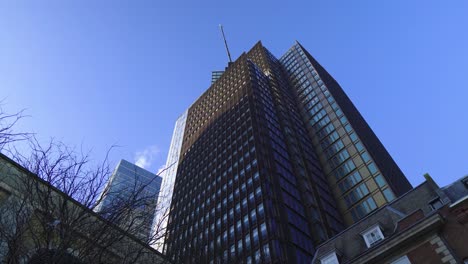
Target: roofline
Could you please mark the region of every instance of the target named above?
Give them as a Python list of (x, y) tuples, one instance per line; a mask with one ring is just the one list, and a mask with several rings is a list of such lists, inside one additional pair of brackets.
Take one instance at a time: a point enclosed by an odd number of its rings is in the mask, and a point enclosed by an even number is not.
[(366, 219), (372, 216), (385, 209), (389, 209), (386, 207), (391, 207), (393, 210), (390, 211), (396, 210), (390, 205), (392, 205), (406, 196), (410, 193), (428, 183), (427, 181), (424, 181), (417, 186), (412, 189), (411, 189), (397, 198), (384, 206), (379, 208), (373, 212), (353, 224), (340, 232), (316, 247), (316, 254), (318, 251), (318, 249), (326, 244), (331, 242), (344, 233), (348, 231), (356, 226)]
[[(434, 211), (434, 212), (423, 218), (417, 221), (410, 226), (403, 232), (395, 233), (384, 239), (374, 246), (368, 248), (350, 260), (352, 262), (353, 260), (360, 259), (364, 256), (371, 253), (379, 250), (384, 245), (388, 242), (397, 239), (402, 236), (409, 235), (408, 231), (417, 229), (419, 226), (425, 222), (429, 222), (436, 226), (434, 227), (430, 226), (428, 230), (424, 230), (429, 227), (420, 227), (423, 231), (428, 232), (434, 228), (438, 228), (444, 221), (444, 218), (437, 212), (439, 211)], [(386, 248), (385, 247), (383, 251), (390, 250), (392, 249)]]
[(458, 183), (462, 183), (460, 182), (466, 178), (468, 178), (468, 175), (464, 175), (466, 176), (463, 176), (459, 178), (451, 183), (445, 186), (441, 187), (441, 189), (445, 191), (448, 188)]
[(448, 207), (452, 208), (455, 207), (463, 202), (468, 200), (468, 195), (465, 195), (465, 196), (459, 199), (453, 203)]

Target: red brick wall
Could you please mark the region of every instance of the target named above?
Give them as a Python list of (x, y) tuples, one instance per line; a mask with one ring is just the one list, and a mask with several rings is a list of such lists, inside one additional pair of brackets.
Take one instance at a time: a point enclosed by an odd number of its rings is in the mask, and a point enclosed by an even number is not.
[(403, 230), (417, 222), (425, 217), (423, 211), (421, 210), (417, 210), (403, 219), (398, 222), (398, 229), (397, 227), (398, 232), (402, 231)]
[(461, 260), (468, 258), (468, 224), (465, 220), (465, 215), (468, 209), (468, 200), (458, 205), (454, 208), (443, 208), (440, 212), (444, 215), (446, 222), (442, 231), (442, 235), (447, 242), (447, 243), (454, 253)]
[(435, 251), (435, 249), (436, 245), (433, 245), (428, 241), (413, 250), (408, 253), (407, 252), (407, 256), (413, 264), (442, 264), (441, 258)]

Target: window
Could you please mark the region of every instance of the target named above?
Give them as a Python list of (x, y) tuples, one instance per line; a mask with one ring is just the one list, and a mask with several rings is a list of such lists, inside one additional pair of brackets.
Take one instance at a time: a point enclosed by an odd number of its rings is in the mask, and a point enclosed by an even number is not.
[(329, 254), (320, 259), (320, 263), (323, 264), (339, 264), (339, 262), (337, 256), (335, 252), (333, 252)]
[(352, 131), (352, 129), (350, 125), (351, 124), (347, 124), (345, 127), (345, 129), (348, 133)]
[(266, 261), (267, 259), (267, 261), (270, 260), (270, 251), (268, 243), (267, 245), (266, 243), (263, 247), (263, 253)]
[(432, 210), (436, 210), (442, 207), (443, 205), (443, 204), (439, 197), (435, 199), (430, 202), (429, 203), (430, 206)]
[(395, 197), (393, 193), (390, 189), (391, 188), (387, 188), (383, 190), (383, 193), (387, 201), (389, 202), (395, 199)]
[(326, 138), (321, 142), (322, 149), (326, 149), (330, 144), (336, 141), (339, 137), (338, 133), (335, 131), (332, 133)]
[(364, 161), (364, 163), (366, 163), (370, 161), (371, 160), (370, 157), (367, 152), (363, 152), (361, 155), (361, 156)]
[(371, 173), (371, 174), (375, 174), (377, 171), (377, 169), (374, 163), (372, 161), (369, 165), (368, 163), (368, 168)]
[(362, 180), (362, 176), (360, 175), (359, 171), (355, 171), (344, 179), (343, 181), (339, 183), (339, 186), (342, 192), (344, 193)]
[(256, 253), (254, 253), (255, 259), (255, 263), (260, 263), (261, 259), (261, 253), (260, 249), (254, 252)]
[(363, 237), (367, 246), (367, 247), (371, 247), (380, 241), (384, 239), (384, 237), (381, 231), (380, 226), (377, 225), (368, 230), (363, 233), (362, 234)]
[(242, 254), (242, 250), (243, 248), (242, 243), (242, 239), (238, 240), (237, 246), (238, 248), (238, 254)]
[(334, 125), (331, 123), (329, 124), (324, 128), (317, 133), (317, 134), (320, 139), (324, 137), (330, 133), (335, 129)]
[[(389, 264), (411, 264), (411, 263), (406, 255), (404, 256), (403, 256), (392, 262)], [(468, 263), (466, 260), (465, 263)]]
[(257, 245), (259, 241), (259, 237), (257, 228), (255, 228), (254, 230), (253, 228), (252, 235), (253, 245), (255, 246)]
[(355, 146), (359, 153), (360, 152), (363, 150), (364, 150), (364, 148), (361, 142), (357, 142), (356, 141)]
[(252, 224), (255, 224), (257, 219), (256, 214), (255, 208), (251, 210), (250, 215), (251, 220)]
[(249, 242), (251, 242), (250, 238), (250, 234), (248, 233), (247, 233), (244, 238), (245, 243), (246, 247), (246, 248), (250, 248), (251, 243)]
[(383, 187), (387, 184), (386, 183), (381, 174), (377, 174), (379, 175), (375, 176), (375, 178), (374, 178), (377, 183), (379, 187)]
[(350, 172), (355, 169), (355, 166), (352, 160), (348, 160), (347, 162), (342, 165), (342, 166), (337, 169), (336, 169), (334, 173), (337, 180), (341, 179), (344, 176)]
[(236, 248), (235, 250), (235, 244), (232, 244), (230, 248), (230, 254), (231, 258), (235, 257)]
[(350, 206), (357, 202), (357, 201), (361, 199), (369, 193), (369, 191), (365, 183), (363, 183), (350, 192), (349, 194), (344, 197), (346, 202), (348, 206)]
[(266, 223), (262, 223), (260, 226), (260, 232), (263, 239), (266, 239), (267, 237), (267, 232)]
[(350, 156), (347, 150), (345, 148), (344, 150), (337, 154), (337, 155), (330, 159), (330, 165), (332, 168), (332, 169), (336, 167), (346, 160), (346, 159), (350, 157)]
[(331, 157), (343, 148), (344, 148), (344, 145), (341, 140), (338, 140), (328, 148), (329, 149), (324, 150), (325, 155), (329, 158)]

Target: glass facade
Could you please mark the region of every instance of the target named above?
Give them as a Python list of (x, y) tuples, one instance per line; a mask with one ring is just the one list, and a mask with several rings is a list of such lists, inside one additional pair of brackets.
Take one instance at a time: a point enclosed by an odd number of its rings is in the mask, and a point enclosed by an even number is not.
[[(116, 207), (125, 206), (128, 200), (136, 201), (137, 204), (131, 204), (137, 208), (132, 208), (132, 212), (128, 219), (124, 219), (125, 222), (120, 223), (124, 229), (134, 233), (138, 237), (144, 240), (150, 236), (156, 207), (160, 190), (162, 178), (125, 160), (121, 160), (115, 169), (101, 195), (100, 202), (96, 207), (96, 211), (101, 213), (105, 218), (107, 214), (107, 210), (114, 211)], [(138, 202), (140, 199), (142, 202)]]
[(166, 163), (164, 170), (160, 174), (162, 181), (160, 197), (160, 201), (155, 215), (153, 230), (155, 237), (160, 237), (155, 244), (155, 248), (161, 252), (165, 252), (164, 244), (164, 236), (161, 236), (160, 232), (165, 232), (167, 227), (167, 216), (171, 201), (179, 162), (179, 158), (183, 140), (187, 117), (187, 110), (177, 119), (174, 129)]
[(409, 190), (411, 186), (396, 165), (393, 166), (383, 159), (391, 159), (387, 153), (376, 153), (373, 157), (366, 148), (376, 146), (383, 148), (377, 139), (362, 143), (361, 137), (365, 138), (366, 134), (373, 134), (370, 129), (360, 132), (356, 131), (351, 123), (357, 119), (362, 118), (356, 109), (351, 115), (346, 115), (345, 111), (332, 93), (328, 86), (333, 86), (335, 94), (341, 98), (344, 106), (352, 104), (338, 85), (320, 65), (297, 43), (280, 59), (289, 76), (292, 86), (295, 91), (301, 109), (301, 113), (320, 159), (332, 189), (336, 190), (335, 197), (345, 218), (347, 224), (351, 224), (394, 198), (393, 192), (387, 186), (386, 181), (382, 178), (383, 172), (376, 164), (375, 159), (379, 160), (381, 164), (389, 164), (393, 173), (388, 174), (388, 178), (399, 172), (402, 186), (393, 186), (401, 193)]
[(242, 54), (222, 75), (188, 110), (174, 186), (167, 235), (167, 253), (175, 263), (311, 263), (316, 246), (341, 231), (345, 226), (345, 220), (351, 223), (392, 199), (395, 194), (371, 154), (360, 139), (361, 135), (348, 120), (345, 109), (338, 103), (308, 56), (299, 44), (293, 46), (279, 61), (259, 42), (247, 53)]

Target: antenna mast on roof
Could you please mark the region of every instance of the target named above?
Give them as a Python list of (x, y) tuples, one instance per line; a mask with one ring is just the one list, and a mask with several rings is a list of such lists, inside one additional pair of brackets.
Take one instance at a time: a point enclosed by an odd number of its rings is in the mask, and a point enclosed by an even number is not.
[(225, 45), (225, 46), (229, 60), (229, 64), (232, 63), (231, 55), (230, 54), (226, 39), (223, 28), (224, 27), (220, 24), (219, 26), (221, 30)]

